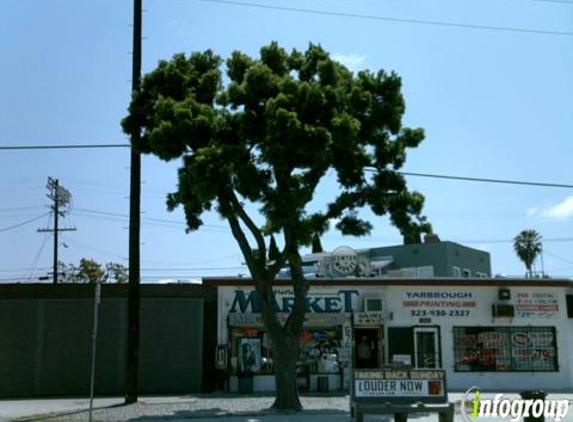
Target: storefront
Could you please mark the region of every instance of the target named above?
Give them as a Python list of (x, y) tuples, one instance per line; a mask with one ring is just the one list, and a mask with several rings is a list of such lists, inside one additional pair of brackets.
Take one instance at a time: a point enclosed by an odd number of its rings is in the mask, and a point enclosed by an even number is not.
[[(298, 361), (299, 375), (298, 381), (301, 391), (323, 391), (349, 389), (349, 368), (376, 368), (389, 364), (406, 364), (418, 368), (440, 368), (446, 371), (450, 390), (464, 390), (474, 385), (486, 389), (515, 389), (516, 384), (526, 388), (573, 389), (573, 365), (568, 361), (573, 349), (573, 284), (568, 281), (547, 281), (483, 279), (478, 280), (436, 279), (421, 280), (357, 279), (313, 281), (307, 300), (307, 313)], [(218, 290), (218, 319), (219, 369), (225, 373), (228, 390), (233, 391), (270, 391), (274, 390), (273, 361), (268, 337), (265, 331), (257, 294), (248, 281), (243, 279), (206, 279), (204, 283), (216, 285)], [(287, 282), (279, 282), (275, 290), (280, 318), (286, 319), (295, 296)]]

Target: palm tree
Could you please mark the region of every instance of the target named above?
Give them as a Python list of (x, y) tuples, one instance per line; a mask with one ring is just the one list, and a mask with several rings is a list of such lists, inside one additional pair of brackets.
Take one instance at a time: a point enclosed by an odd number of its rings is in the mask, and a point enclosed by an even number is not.
[(542, 250), (542, 243), (541, 241), (542, 237), (534, 230), (522, 230), (514, 239), (514, 249), (519, 258), (522, 260), (526, 267), (529, 277), (532, 277), (532, 265), (535, 260)]

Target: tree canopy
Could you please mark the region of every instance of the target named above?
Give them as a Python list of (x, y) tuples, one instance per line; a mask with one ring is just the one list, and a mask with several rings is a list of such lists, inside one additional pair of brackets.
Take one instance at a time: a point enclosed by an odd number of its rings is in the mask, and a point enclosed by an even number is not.
[[(191, 55), (177, 54), (169, 61), (160, 61), (158, 68), (144, 78), (141, 91), (133, 100), (123, 125), (126, 132), (142, 129), (141, 144), (136, 146), (141, 152), (152, 153), (165, 160), (183, 157), (184, 163), (180, 170), (178, 191), (169, 196), (169, 207), (184, 206), (188, 228), (195, 231), (202, 223), (201, 214), (215, 208), (224, 216), (234, 215), (242, 199), (261, 204), (261, 212), (266, 218), (265, 233), (277, 233), (290, 225), (299, 244), (309, 245), (315, 233), (322, 234), (332, 219), (339, 219), (336, 227), (344, 234), (365, 235), (373, 226), (358, 217), (357, 209), (368, 206), (378, 215), (389, 214), (392, 223), (406, 233), (418, 227), (430, 228), (420, 215), (424, 196), (407, 190), (404, 178), (396, 172), (405, 162), (407, 148), (416, 147), (424, 137), (423, 129), (402, 128), (401, 121), (405, 108), (399, 76), (394, 73), (362, 71), (355, 75), (328, 55), (320, 46), (311, 45), (305, 53), (294, 50), (290, 53), (273, 43), (262, 48), (259, 60), (235, 51), (226, 62), (226, 79), (221, 72), (222, 59), (209, 50)], [(335, 171), (340, 188), (324, 211), (308, 213), (305, 208), (312, 199), (319, 182), (330, 168)]]
[[(278, 408), (297, 408), (295, 365), (298, 343), (305, 311), (305, 299), (309, 286), (302, 271), (300, 249), (328, 230), (330, 222), (337, 221), (335, 228), (345, 235), (366, 235), (372, 230), (372, 223), (361, 217), (360, 211), (367, 207), (378, 216), (387, 215), (404, 236), (430, 231), (431, 227), (422, 215), (423, 195), (408, 190), (403, 176), (397, 172), (405, 162), (407, 149), (417, 147), (424, 137), (423, 129), (402, 127), (405, 104), (401, 91), (401, 79), (396, 73), (361, 71), (355, 74), (333, 59), (318, 45), (310, 44), (306, 51), (287, 51), (274, 42), (261, 48), (258, 59), (235, 51), (225, 62), (210, 50), (189, 55), (177, 54), (144, 77), (140, 91), (134, 94), (127, 117), (122, 122), (125, 133), (142, 135), (133, 147), (144, 153), (152, 153), (165, 161), (181, 158), (177, 191), (168, 195), (168, 208), (184, 207), (188, 231), (199, 229), (204, 212), (216, 211), (227, 220), (244, 257), (263, 305), (264, 320), (275, 352), (276, 370)], [(278, 323), (271, 282), (285, 264), (289, 266), (295, 298), (291, 313), (284, 326)], [(311, 205), (321, 181), (327, 175), (337, 178), (338, 190), (326, 192), (327, 205), (319, 209)], [(272, 250), (273, 260), (267, 260), (270, 235), (281, 235), (283, 250)], [(248, 213), (248, 203), (258, 206), (259, 216)]]
[(71, 264), (64, 264), (62, 261), (58, 262), (58, 270), (62, 278), (62, 281), (68, 283), (89, 283), (93, 284), (98, 282), (103, 283), (114, 282), (119, 283), (127, 283), (128, 272), (126, 267), (118, 263), (109, 262), (103, 266), (92, 259), (82, 258), (78, 266)]

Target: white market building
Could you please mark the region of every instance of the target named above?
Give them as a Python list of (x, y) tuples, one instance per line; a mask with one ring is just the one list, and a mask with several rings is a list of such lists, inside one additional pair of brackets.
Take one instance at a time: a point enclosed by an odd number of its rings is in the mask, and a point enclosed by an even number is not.
[[(351, 363), (364, 369), (401, 362), (417, 368), (441, 368), (446, 371), (449, 390), (464, 391), (474, 385), (486, 390), (545, 389), (550, 391), (573, 389), (573, 282), (567, 280), (479, 279), (434, 278), (430, 279), (317, 279), (312, 281), (307, 301), (307, 316), (299, 354), (300, 390), (318, 391), (348, 389)], [(253, 374), (249, 387), (256, 391), (274, 391), (273, 363), (256, 293), (249, 279), (240, 278), (205, 278), (203, 284), (217, 288), (217, 333), (218, 367), (227, 377), (227, 388), (234, 393), (244, 388), (244, 370)], [(278, 280), (275, 289), (277, 303), (285, 319), (294, 296), (287, 280)], [(366, 343), (370, 352), (358, 351)]]

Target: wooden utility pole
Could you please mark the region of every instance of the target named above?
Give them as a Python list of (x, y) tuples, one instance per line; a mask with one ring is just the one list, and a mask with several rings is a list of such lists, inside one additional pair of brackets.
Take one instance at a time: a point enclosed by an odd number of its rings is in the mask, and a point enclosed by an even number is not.
[[(130, 194), (129, 257), (128, 319), (127, 365), (125, 403), (128, 404), (137, 402), (138, 397), (140, 330), (140, 237), (141, 185), (141, 157), (134, 147), (138, 142), (140, 135), (139, 131), (135, 131), (131, 139)], [(132, 93), (132, 95), (140, 90), (141, 66), (142, 13), (142, 0), (134, 0), (133, 27)]]
[(65, 216), (65, 211), (61, 211), (60, 208), (69, 204), (72, 195), (66, 189), (59, 185), (59, 180), (49, 177), (47, 186), (49, 190), (47, 197), (53, 201), (52, 210), (54, 214), (54, 229), (44, 228), (36, 230), (39, 232), (54, 232), (53, 271), (53, 284), (58, 284), (58, 233), (64, 231), (75, 231), (75, 228), (67, 228), (59, 229), (59, 216)]

